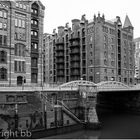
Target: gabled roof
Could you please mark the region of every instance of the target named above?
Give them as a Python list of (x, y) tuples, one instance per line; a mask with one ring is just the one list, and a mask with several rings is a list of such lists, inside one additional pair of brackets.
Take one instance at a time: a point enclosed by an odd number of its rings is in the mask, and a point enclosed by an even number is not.
[(127, 14), (125, 19), (123, 28), (132, 27), (133, 27)]

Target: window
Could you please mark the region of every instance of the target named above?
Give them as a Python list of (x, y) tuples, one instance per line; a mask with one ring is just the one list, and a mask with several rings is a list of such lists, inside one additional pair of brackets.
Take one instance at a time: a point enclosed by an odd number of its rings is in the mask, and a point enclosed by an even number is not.
[(114, 74), (114, 70), (112, 70), (112, 74)]
[(0, 21), (0, 29), (2, 29), (2, 23)]
[(14, 68), (15, 72), (20, 72), (22, 73), (26, 72), (26, 66), (25, 61), (15, 61), (14, 64)]
[(21, 19), (19, 19), (18, 22), (19, 27), (21, 27)]
[[(25, 19), (21, 19), (15, 18), (15, 25), (16, 27), (25, 28), (25, 22), (26, 20)], [(18, 16), (18, 15), (17, 14), (17, 16)], [(20, 15), (19, 14), (19, 16), (20, 16)]]
[(3, 11), (0, 11), (0, 17), (3, 18), (7, 18), (7, 13), (4, 9)]
[(7, 52), (3, 51), (0, 51), (0, 63), (6, 63), (7, 61)]
[(26, 5), (23, 5), (23, 9), (26, 10)]
[(34, 42), (32, 42), (31, 45), (31, 51), (37, 51), (38, 49), (38, 43)]
[(90, 60), (90, 64), (94, 63), (92, 62), (94, 61)]
[(25, 66), (25, 61), (22, 61), (22, 72), (25, 72), (26, 70), (26, 66), (25, 68), (26, 64)]
[(90, 52), (90, 56), (92, 56), (92, 52)]
[(104, 35), (104, 41), (107, 42), (108, 40), (107, 35)]
[(36, 30), (35, 32), (34, 30), (34, 36), (37, 36), (38, 35)]
[(115, 66), (115, 62), (113, 61), (111, 61), (111, 65), (114, 66)]
[(4, 18), (7, 18), (7, 12), (2, 13), (4, 14)]
[(108, 49), (107, 45), (108, 44), (104, 43), (104, 49)]
[(110, 81), (111, 79), (111, 81), (115, 81), (115, 77), (111, 77)]
[(0, 11), (0, 17), (3, 17), (3, 13), (4, 12)]
[(107, 52), (105, 50), (104, 55), (104, 57), (107, 58)]
[(3, 81), (7, 80), (7, 69), (5, 68), (0, 68), (0, 81)]
[(107, 60), (105, 58), (104, 63), (104, 65), (107, 65)]
[(18, 56), (23, 56), (24, 58), (25, 54), (25, 45), (23, 44), (17, 43), (19, 44), (15, 44), (15, 55)]
[(16, 7), (19, 7), (19, 3), (16, 2)]
[(4, 36), (4, 40), (3, 44), (6, 45), (7, 45), (7, 36)]
[(38, 10), (37, 9), (33, 9), (31, 10), (32, 14), (38, 15)]
[(38, 59), (36, 58), (31, 58), (31, 67), (37, 67), (38, 65)]
[(111, 43), (114, 43), (114, 38), (111, 38)]
[(93, 76), (90, 76), (89, 79), (89, 81), (93, 81)]
[(91, 74), (93, 71), (91, 68), (90, 70)]
[(104, 69), (104, 73), (108, 74), (107, 73), (107, 69)]
[(25, 28), (25, 22), (26, 21), (22, 20), (22, 27)]
[(31, 34), (32, 36), (37, 37), (38, 37), (38, 32), (33, 30), (32, 29)]
[(31, 9), (32, 14), (36, 15), (37, 16), (38, 15), (39, 7), (36, 3), (33, 3), (32, 6), (32, 11)]
[(111, 59), (115, 59), (115, 54), (113, 53), (111, 53)]
[(14, 64), (14, 69), (16, 73), (18, 70), (17, 66), (18, 66), (17, 62), (19, 61), (15, 61)]
[(32, 73), (31, 76), (31, 82), (33, 83), (37, 83), (37, 73)]
[(127, 83), (127, 78), (124, 78), (124, 82)]
[(32, 19), (31, 22), (33, 25), (38, 26), (38, 21), (34, 19)]
[(26, 38), (25, 33), (19, 32), (15, 32), (15, 40), (26, 41)]
[(0, 45), (2, 45), (2, 35), (0, 35)]
[(22, 8), (22, 4), (20, 2), (19, 7)]
[(5, 23), (4, 22), (3, 27), (6, 31), (7, 27), (7, 24)]
[(108, 81), (108, 77), (106, 75), (104, 78), (105, 81)]
[(92, 48), (92, 44), (90, 44), (90, 48)]
[(111, 50), (114, 51), (114, 45), (111, 45)]
[(121, 82), (121, 77), (119, 77), (119, 82)]
[(134, 79), (130, 78), (130, 84), (132, 84), (133, 80)]
[(32, 30), (31, 33), (32, 36), (34, 34)]
[(18, 26), (18, 20), (19, 19), (15, 18), (15, 26)]

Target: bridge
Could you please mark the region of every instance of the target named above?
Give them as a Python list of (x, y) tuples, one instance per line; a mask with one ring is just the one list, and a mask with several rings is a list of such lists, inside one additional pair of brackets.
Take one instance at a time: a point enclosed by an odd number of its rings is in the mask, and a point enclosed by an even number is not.
[[(52, 118), (55, 118), (55, 123), (54, 123), (57, 127), (57, 117), (56, 112), (60, 113), (62, 110), (63, 114), (62, 116), (72, 118), (72, 123), (73, 121), (77, 122), (92, 123), (97, 124), (100, 120), (100, 118), (98, 118), (98, 113), (97, 111), (99, 106), (110, 108), (114, 110), (119, 110), (120, 108), (124, 110), (128, 109), (128, 108), (135, 111), (140, 112), (140, 85), (136, 85), (132, 87), (128, 86), (123, 83), (115, 81), (107, 81), (101, 82), (96, 84), (90, 81), (86, 81), (81, 79), (81, 80), (72, 81), (58, 86), (52, 86), (54, 85), (48, 86), (39, 86), (33, 87), (29, 86), (19, 87), (0, 87), (0, 90), (1, 96), (3, 95), (7, 96), (1, 98), (1, 106), (3, 107), (4, 102), (2, 101), (9, 99), (10, 102), (7, 103), (7, 105), (14, 104), (21, 104), (20, 107), (25, 108), (24, 110), (26, 113), (26, 104), (30, 102), (31, 106), (36, 106), (37, 102), (38, 102), (38, 106), (45, 106), (41, 108), (46, 111), (46, 106), (50, 108), (48, 111), (48, 115), (52, 114), (53, 115), (49, 117), (51, 118), (47, 118), (48, 123), (50, 123), (50, 127), (53, 126), (51, 123)], [(25, 101), (22, 103), (14, 102), (10, 103), (12, 98), (15, 99), (12, 101), (14, 101), (19, 98), (21, 100), (22, 97)], [(25, 95), (31, 94), (32, 93), (31, 97), (27, 97), (26, 99)], [(67, 122), (63, 121), (64, 124), (60, 123), (62, 127), (65, 123)], [(37, 100), (39, 96), (41, 100), (41, 102)], [(33, 96), (34, 92), (38, 97)], [(46, 117), (44, 112), (44, 118)], [(35, 104), (34, 102), (35, 99)]]
[(62, 91), (66, 90), (65, 91), (69, 90), (69, 91), (74, 90), (76, 90), (74, 91), (79, 90), (80, 85), (91, 87), (89, 86), (96, 86), (98, 91), (116, 91), (131, 90), (131, 91), (140, 90), (140, 85), (136, 85), (132, 87), (131, 85), (131, 87), (127, 85), (126, 85), (123, 83), (116, 81), (104, 81), (96, 84), (90, 81), (80, 80), (75, 80), (77, 81), (73, 81), (66, 83), (65, 83), (61, 85), (45, 85), (39, 86), (41, 85), (33, 86), (29, 85), (17, 86), (12, 86), (8, 87), (3, 85), (2, 87), (0, 84), (0, 91)]

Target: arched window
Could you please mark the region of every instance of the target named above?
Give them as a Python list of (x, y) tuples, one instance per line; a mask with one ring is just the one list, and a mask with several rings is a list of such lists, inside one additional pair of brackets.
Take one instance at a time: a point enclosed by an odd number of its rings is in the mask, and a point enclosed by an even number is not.
[(7, 52), (3, 51), (0, 51), (0, 63), (6, 63), (7, 61)]
[(18, 43), (19, 44), (15, 44), (15, 55), (18, 56), (23, 56), (24, 58), (25, 54), (25, 50), (26, 46), (24, 44)]
[(34, 37), (38, 37), (38, 32), (34, 30), (31, 31), (31, 36)]
[(31, 22), (32, 25), (37, 26), (38, 26), (38, 20), (34, 19), (32, 19)]
[(39, 7), (37, 3), (33, 3), (32, 6), (31, 13), (34, 15), (38, 16), (39, 11)]
[(4, 81), (7, 80), (7, 69), (2, 67), (1, 69), (0, 67), (0, 81)]
[(104, 35), (104, 42), (108, 43), (108, 39), (107, 35)]

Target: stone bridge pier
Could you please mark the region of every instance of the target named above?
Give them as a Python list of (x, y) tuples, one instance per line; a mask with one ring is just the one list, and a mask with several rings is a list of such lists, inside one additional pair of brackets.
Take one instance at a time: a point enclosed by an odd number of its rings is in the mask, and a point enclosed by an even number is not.
[(78, 94), (77, 107), (78, 117), (85, 125), (86, 126), (89, 128), (93, 128), (94, 129), (98, 128), (100, 123), (99, 122), (99, 121), (96, 110), (97, 94), (97, 85), (95, 83), (88, 81), (80, 80), (76, 80), (78, 81), (72, 81), (64, 84), (60, 86), (60, 88), (61, 90), (69, 88), (72, 90), (74, 89), (76, 90)]

